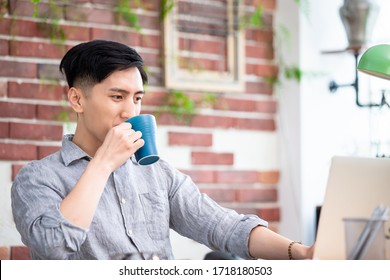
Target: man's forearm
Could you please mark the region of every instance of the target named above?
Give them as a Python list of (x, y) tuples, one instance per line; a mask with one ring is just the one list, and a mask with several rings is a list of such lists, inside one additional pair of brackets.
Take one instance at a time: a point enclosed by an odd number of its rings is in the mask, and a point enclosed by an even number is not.
[(69, 194), (65, 197), (60, 206), (60, 210), (62, 214), (70, 223), (83, 228), (89, 228), (97, 208), (100, 198), (111, 172), (102, 164), (101, 164), (94, 159), (92, 159), (77, 183)]
[[(255, 258), (266, 259), (289, 259), (288, 247), (293, 241), (276, 233), (265, 227), (258, 226), (252, 230), (249, 239), (249, 252), (251, 256)], [(303, 245), (298, 243), (294, 243), (290, 248), (290, 252), (293, 259), (312, 259), (313, 248), (308, 246)]]

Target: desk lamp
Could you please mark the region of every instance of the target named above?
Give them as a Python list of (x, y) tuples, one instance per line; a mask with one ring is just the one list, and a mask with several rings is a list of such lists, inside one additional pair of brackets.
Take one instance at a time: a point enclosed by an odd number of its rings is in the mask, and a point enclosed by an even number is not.
[[(358, 64), (357, 69), (358, 70), (369, 75), (385, 79), (390, 80), (390, 45), (384, 44), (380, 44), (369, 48), (363, 54)], [(381, 107), (385, 105), (390, 108), (390, 105), (387, 101), (385, 95), (385, 90), (382, 93), (382, 99), (380, 104), (377, 104)]]
[(357, 67), (358, 70), (369, 75), (381, 78), (390, 80), (390, 45), (384, 44), (379, 44), (381, 45), (376, 45), (366, 50), (361, 57)]

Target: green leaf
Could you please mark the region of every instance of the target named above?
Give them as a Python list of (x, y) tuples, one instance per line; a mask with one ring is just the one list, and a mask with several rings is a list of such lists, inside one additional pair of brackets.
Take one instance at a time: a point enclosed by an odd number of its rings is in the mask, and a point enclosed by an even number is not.
[(293, 65), (293, 66), (286, 67), (284, 70), (285, 77), (288, 79), (297, 80), (295, 81), (300, 82), (302, 78), (303, 73), (301, 69), (297, 66)]
[(163, 21), (165, 18), (171, 11), (174, 8), (175, 2), (174, 0), (161, 0), (160, 17), (161, 20)]
[(263, 6), (261, 5), (259, 5), (256, 9), (254, 13), (250, 16), (249, 21), (250, 25), (255, 27), (262, 28), (263, 26), (263, 18), (262, 20), (263, 12)]
[(38, 15), (39, 7), (39, 2), (40, 4), (41, 0), (31, 0), (31, 3), (33, 3), (34, 7), (33, 15), (32, 15), (35, 19)]

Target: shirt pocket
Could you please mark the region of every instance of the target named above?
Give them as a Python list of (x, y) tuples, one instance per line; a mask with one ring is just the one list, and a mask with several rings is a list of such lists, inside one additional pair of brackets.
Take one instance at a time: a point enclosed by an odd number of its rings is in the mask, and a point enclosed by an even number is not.
[(144, 193), (139, 195), (142, 205), (146, 221), (145, 222), (148, 232), (151, 238), (161, 240), (169, 238), (169, 204), (167, 199), (162, 194), (154, 193)]

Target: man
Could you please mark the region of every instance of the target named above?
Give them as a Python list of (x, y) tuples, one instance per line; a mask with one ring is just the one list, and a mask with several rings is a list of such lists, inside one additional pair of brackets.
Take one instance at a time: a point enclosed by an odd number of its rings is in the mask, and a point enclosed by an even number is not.
[(77, 114), (77, 127), (74, 135), (64, 135), (61, 150), (39, 161), (33, 161), (20, 171), (12, 187), (12, 206), (15, 223), (24, 243), (30, 248), (33, 259), (111, 259), (120, 256), (145, 259), (157, 258), (174, 259), (169, 238), (170, 228), (213, 249), (230, 252), (243, 258), (290, 259), (312, 258), (312, 247), (297, 244), (269, 230), (265, 221), (254, 215), (239, 215), (235, 211), (223, 208), (201, 193), (189, 177), (181, 173), (163, 160), (148, 166), (139, 166), (134, 159), (133, 153), (144, 145), (140, 132), (132, 130), (131, 125), (124, 121), (140, 113), (147, 76), (143, 68), (143, 60), (134, 49), (116, 42), (99, 40), (77, 45), (68, 51), (60, 63), (60, 70), (65, 74), (69, 89), (67, 94), (70, 105)]

